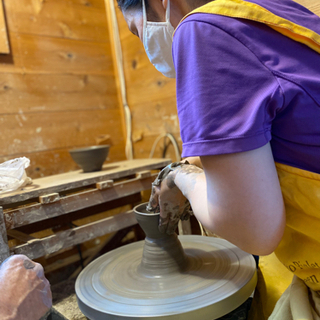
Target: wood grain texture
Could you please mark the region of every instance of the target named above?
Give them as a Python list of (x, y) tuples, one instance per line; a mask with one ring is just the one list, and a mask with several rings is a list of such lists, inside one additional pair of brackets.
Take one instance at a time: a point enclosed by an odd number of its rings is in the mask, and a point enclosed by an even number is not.
[(20, 156), (28, 156), (32, 163), (27, 173), (33, 178), (64, 172), (78, 168), (69, 155), (68, 150), (80, 146), (94, 145), (100, 135), (110, 135), (113, 143), (108, 161), (116, 161), (125, 159), (122, 119), (117, 99), (117, 89), (111, 51), (108, 25), (106, 18), (104, 0), (3, 0), (8, 23), (9, 39), (11, 51), (10, 55), (0, 55), (0, 98), (2, 103), (0, 113), (1, 136), (0, 141), (0, 162)]
[(304, 6), (310, 10), (311, 11), (320, 16), (320, 2), (317, 0), (296, 0), (294, 1)]
[(42, 113), (58, 111), (99, 110), (105, 110), (117, 108), (117, 90), (115, 84), (114, 78), (104, 75), (99, 76), (95, 75), (41, 74), (26, 74), (4, 73), (0, 75), (0, 92), (1, 104), (0, 115), (5, 114), (34, 113)]
[(107, 164), (103, 166), (103, 170), (94, 172), (83, 173), (83, 170), (74, 171), (52, 176), (50, 176), (33, 180), (33, 184), (26, 186), (21, 190), (14, 191), (9, 193), (0, 195), (0, 205), (9, 205), (11, 209), (17, 203), (38, 197), (43, 194), (58, 193), (64, 192), (79, 188), (83, 188), (93, 186), (98, 182), (109, 180), (113, 180), (122, 178), (126, 178), (142, 171), (161, 169), (170, 163), (170, 161), (165, 159), (138, 159), (134, 160), (130, 160)]
[(92, 41), (105, 42), (109, 42), (109, 35), (107, 26), (105, 13), (102, 6), (94, 6), (88, 1), (46, 0), (48, 1), (32, 0), (6, 0), (5, 3), (6, 12), (8, 17), (8, 24), (11, 32), (25, 33), (37, 35)]
[[(135, 155), (140, 158), (149, 158), (150, 154), (150, 151), (151, 147), (158, 136), (158, 133), (153, 135), (144, 136), (141, 140), (135, 142)], [(167, 138), (166, 140), (162, 139), (158, 144), (156, 148), (154, 153), (153, 158), (159, 158), (163, 157), (163, 155), (165, 147), (165, 143), (167, 144), (167, 148), (166, 155), (167, 160), (177, 161), (181, 160), (176, 158), (175, 150), (174, 149), (172, 145), (173, 144), (168, 144), (169, 140)], [(179, 135), (180, 134), (175, 134), (176, 139), (178, 143), (180, 146), (180, 154), (181, 152), (181, 139)]]
[(17, 42), (20, 49), (20, 55), (21, 63), (25, 72), (30, 73), (47, 73), (54, 74), (58, 73), (87, 74), (102, 74), (112, 76), (114, 75), (113, 68), (113, 63), (111, 58), (108, 54), (110, 51), (110, 44), (107, 42), (97, 42), (48, 37), (21, 33), (17, 35)]
[(7, 258), (10, 256), (10, 253), (8, 245), (7, 233), (5, 225), (3, 211), (2, 207), (0, 207), (0, 264)]
[(49, 219), (80, 210), (112, 201), (117, 199), (126, 197), (140, 192), (145, 190), (149, 190), (152, 183), (158, 174), (153, 174), (155, 175), (142, 179), (133, 179), (115, 184), (114, 187), (103, 190), (93, 189), (80, 192), (60, 198), (59, 201), (45, 204), (36, 204), (26, 207), (12, 210), (5, 213), (5, 221), (7, 229), (12, 229)]
[(59, 232), (51, 236), (41, 239), (32, 240), (25, 244), (24, 244), (11, 249), (14, 254), (26, 254), (31, 260), (72, 246), (95, 238), (106, 234), (114, 232), (133, 225), (137, 224), (133, 211), (129, 211), (127, 212), (110, 217), (82, 226)]
[(10, 30), (8, 30), (8, 38), (10, 45), (10, 54), (8, 54), (0, 55), (0, 80), (1, 78), (1, 73), (6, 73), (10, 72), (19, 73), (23, 73), (23, 69), (19, 47), (17, 34), (10, 33)]
[[(75, 5), (83, 5), (90, 8), (95, 8), (103, 10), (105, 10), (104, 2), (100, 0), (67, 0), (71, 3)], [(66, 1), (64, 0), (59, 0), (62, 1)]]
[[(45, 273), (49, 273), (56, 270), (64, 267), (79, 261), (80, 257), (78, 252), (74, 254), (73, 255), (70, 251), (70, 255), (63, 259), (59, 259), (55, 260), (52, 264), (49, 264), (44, 267)], [(98, 254), (96, 253), (99, 252), (103, 245), (99, 244), (99, 246), (94, 247), (84, 251), (82, 251), (82, 255), (81, 255), (83, 259), (87, 259), (89, 257), (94, 254)], [(64, 249), (60, 251), (67, 250), (65, 249)], [(56, 254), (58, 253), (52, 253), (54, 254), (52, 255)], [(107, 242), (108, 240), (109, 239), (105, 240)], [(80, 266), (80, 270), (81, 272), (81, 268)]]
[(26, 243), (27, 242), (31, 240), (35, 239), (35, 238), (27, 234), (20, 231), (11, 229), (12, 230), (7, 230), (7, 235), (17, 240), (19, 240)]
[(63, 112), (35, 113), (24, 114), (22, 110), (18, 115), (0, 115), (0, 127), (7, 129), (0, 135), (0, 143), (1, 147), (0, 156), (19, 154), (26, 154), (61, 148), (71, 148), (75, 146), (79, 146), (94, 145), (96, 137), (102, 134), (110, 134), (113, 138), (114, 144), (123, 143), (123, 139), (122, 135), (115, 135), (114, 132), (119, 129), (120, 124), (119, 113), (118, 109), (112, 109), (107, 111), (103, 110), (84, 110), (76, 112), (70, 111)]
[(10, 51), (8, 39), (6, 23), (3, 7), (2, 0), (0, 2), (0, 53), (2, 54), (6, 54), (10, 53)]

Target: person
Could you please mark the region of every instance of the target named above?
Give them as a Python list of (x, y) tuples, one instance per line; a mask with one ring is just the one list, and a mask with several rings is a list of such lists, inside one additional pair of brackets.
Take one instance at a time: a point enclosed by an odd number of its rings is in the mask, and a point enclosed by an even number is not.
[(277, 305), (270, 319), (319, 319), (320, 307), (320, 136), (320, 18), (296, 2), (289, 0), (215, 0), (116, 0), (131, 32), (140, 38), (151, 62), (164, 75), (176, 78), (177, 106), (183, 149), (182, 156), (192, 163), (171, 167), (162, 181), (154, 185), (149, 205), (152, 210), (160, 210), (160, 228), (165, 232), (173, 232), (180, 217), (184, 216), (188, 199), (196, 217), (206, 228), (248, 252), (257, 255), (267, 255), (274, 252), (284, 265), (295, 274), (294, 281)]
[(24, 255), (13, 255), (4, 261), (0, 266), (0, 320), (37, 320), (46, 315), (52, 305), (52, 296), (49, 282), (45, 277), (43, 267), (38, 263), (32, 261)]

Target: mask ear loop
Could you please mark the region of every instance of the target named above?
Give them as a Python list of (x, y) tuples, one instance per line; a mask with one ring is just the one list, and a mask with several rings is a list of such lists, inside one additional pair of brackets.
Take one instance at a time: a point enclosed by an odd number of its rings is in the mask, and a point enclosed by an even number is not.
[(147, 41), (146, 43), (146, 40), (147, 24), (147, 14), (146, 9), (145, 0), (142, 0), (142, 4), (143, 18), (143, 44), (146, 50)]
[(166, 12), (166, 22), (169, 22), (170, 24), (170, 0), (168, 0)]
[(142, 0), (142, 5), (143, 15), (143, 19), (145, 25), (147, 21), (146, 7), (145, 2), (145, 0)]
[(173, 37), (174, 29), (170, 21), (170, 0), (168, 0), (168, 2), (166, 12), (166, 22), (168, 31), (171, 33), (172, 39)]

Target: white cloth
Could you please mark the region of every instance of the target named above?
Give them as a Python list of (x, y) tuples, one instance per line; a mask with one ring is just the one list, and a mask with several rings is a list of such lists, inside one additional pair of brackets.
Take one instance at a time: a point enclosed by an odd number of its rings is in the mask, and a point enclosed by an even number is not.
[(0, 164), (0, 193), (2, 193), (14, 191), (27, 184), (29, 184), (33, 181), (26, 175), (25, 169), (30, 165), (30, 160), (24, 156), (19, 158), (13, 159)]
[(277, 303), (273, 312), (268, 320), (320, 320), (320, 297), (319, 293), (312, 290), (306, 286), (304, 282), (295, 275), (291, 284), (288, 288), (283, 294)]

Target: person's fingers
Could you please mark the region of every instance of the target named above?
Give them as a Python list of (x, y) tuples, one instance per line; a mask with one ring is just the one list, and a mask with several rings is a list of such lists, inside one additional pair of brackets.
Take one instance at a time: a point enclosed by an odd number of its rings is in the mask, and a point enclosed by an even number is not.
[(52, 304), (52, 296), (51, 287), (49, 282), (45, 277), (42, 281), (40, 290), (42, 295), (42, 301), (47, 308), (51, 308)]
[(173, 207), (172, 206), (168, 206), (167, 211), (168, 209), (168, 224), (167, 226), (166, 233), (170, 235), (174, 233), (178, 225), (180, 218), (180, 207), (177, 205)]
[(37, 263), (35, 263), (35, 268), (33, 269), (35, 273), (36, 271), (37, 276), (42, 279), (45, 279), (44, 270), (43, 266), (41, 264)]
[(170, 206), (165, 199), (165, 201), (164, 201), (159, 197), (160, 214), (159, 223), (159, 231), (163, 233), (166, 233), (167, 231), (168, 225), (171, 218), (171, 213)]
[(181, 215), (180, 219), (183, 220), (188, 220), (190, 217), (191, 211), (192, 213), (191, 209), (190, 204), (188, 200), (186, 200), (184, 204), (183, 213)]
[(23, 261), (23, 265), (25, 269), (29, 270), (30, 269), (34, 269), (36, 266), (34, 262), (30, 260), (27, 260), (27, 259)]
[(190, 218), (190, 214), (187, 212), (181, 216), (180, 219), (183, 221), (188, 220)]
[(34, 272), (40, 278), (45, 278), (44, 274), (44, 270), (41, 264), (38, 263), (33, 261), (26, 256), (24, 255), (15, 255), (12, 257), (12, 261), (17, 261), (21, 266), (21, 267), (23, 266), (25, 270), (29, 270)]
[(159, 225), (158, 228), (161, 233), (165, 234), (167, 230), (168, 224), (168, 220), (163, 221), (161, 217), (160, 217), (159, 221)]
[(161, 215), (161, 211), (160, 210), (159, 224), (158, 228), (161, 233), (166, 233), (167, 231), (168, 226), (170, 218), (170, 215), (169, 217), (167, 212), (166, 215), (164, 217)]
[(181, 211), (180, 211), (181, 209), (178, 205), (171, 210), (173, 211), (171, 215), (167, 230), (167, 234), (174, 234), (178, 226), (179, 220), (180, 222)]
[(23, 266), (24, 262), (26, 261), (33, 262), (26, 256), (21, 254), (17, 254), (9, 257), (5, 260), (2, 263), (0, 267), (0, 268), (3, 267), (7, 269), (8, 268), (13, 268)]
[(175, 233), (175, 231), (178, 225), (180, 219), (177, 217), (175, 217), (175, 218), (169, 221), (168, 226), (166, 232), (166, 233), (170, 235)]
[(159, 197), (160, 187), (155, 185), (152, 186), (151, 194), (147, 207), (147, 211), (155, 211), (159, 205)]

